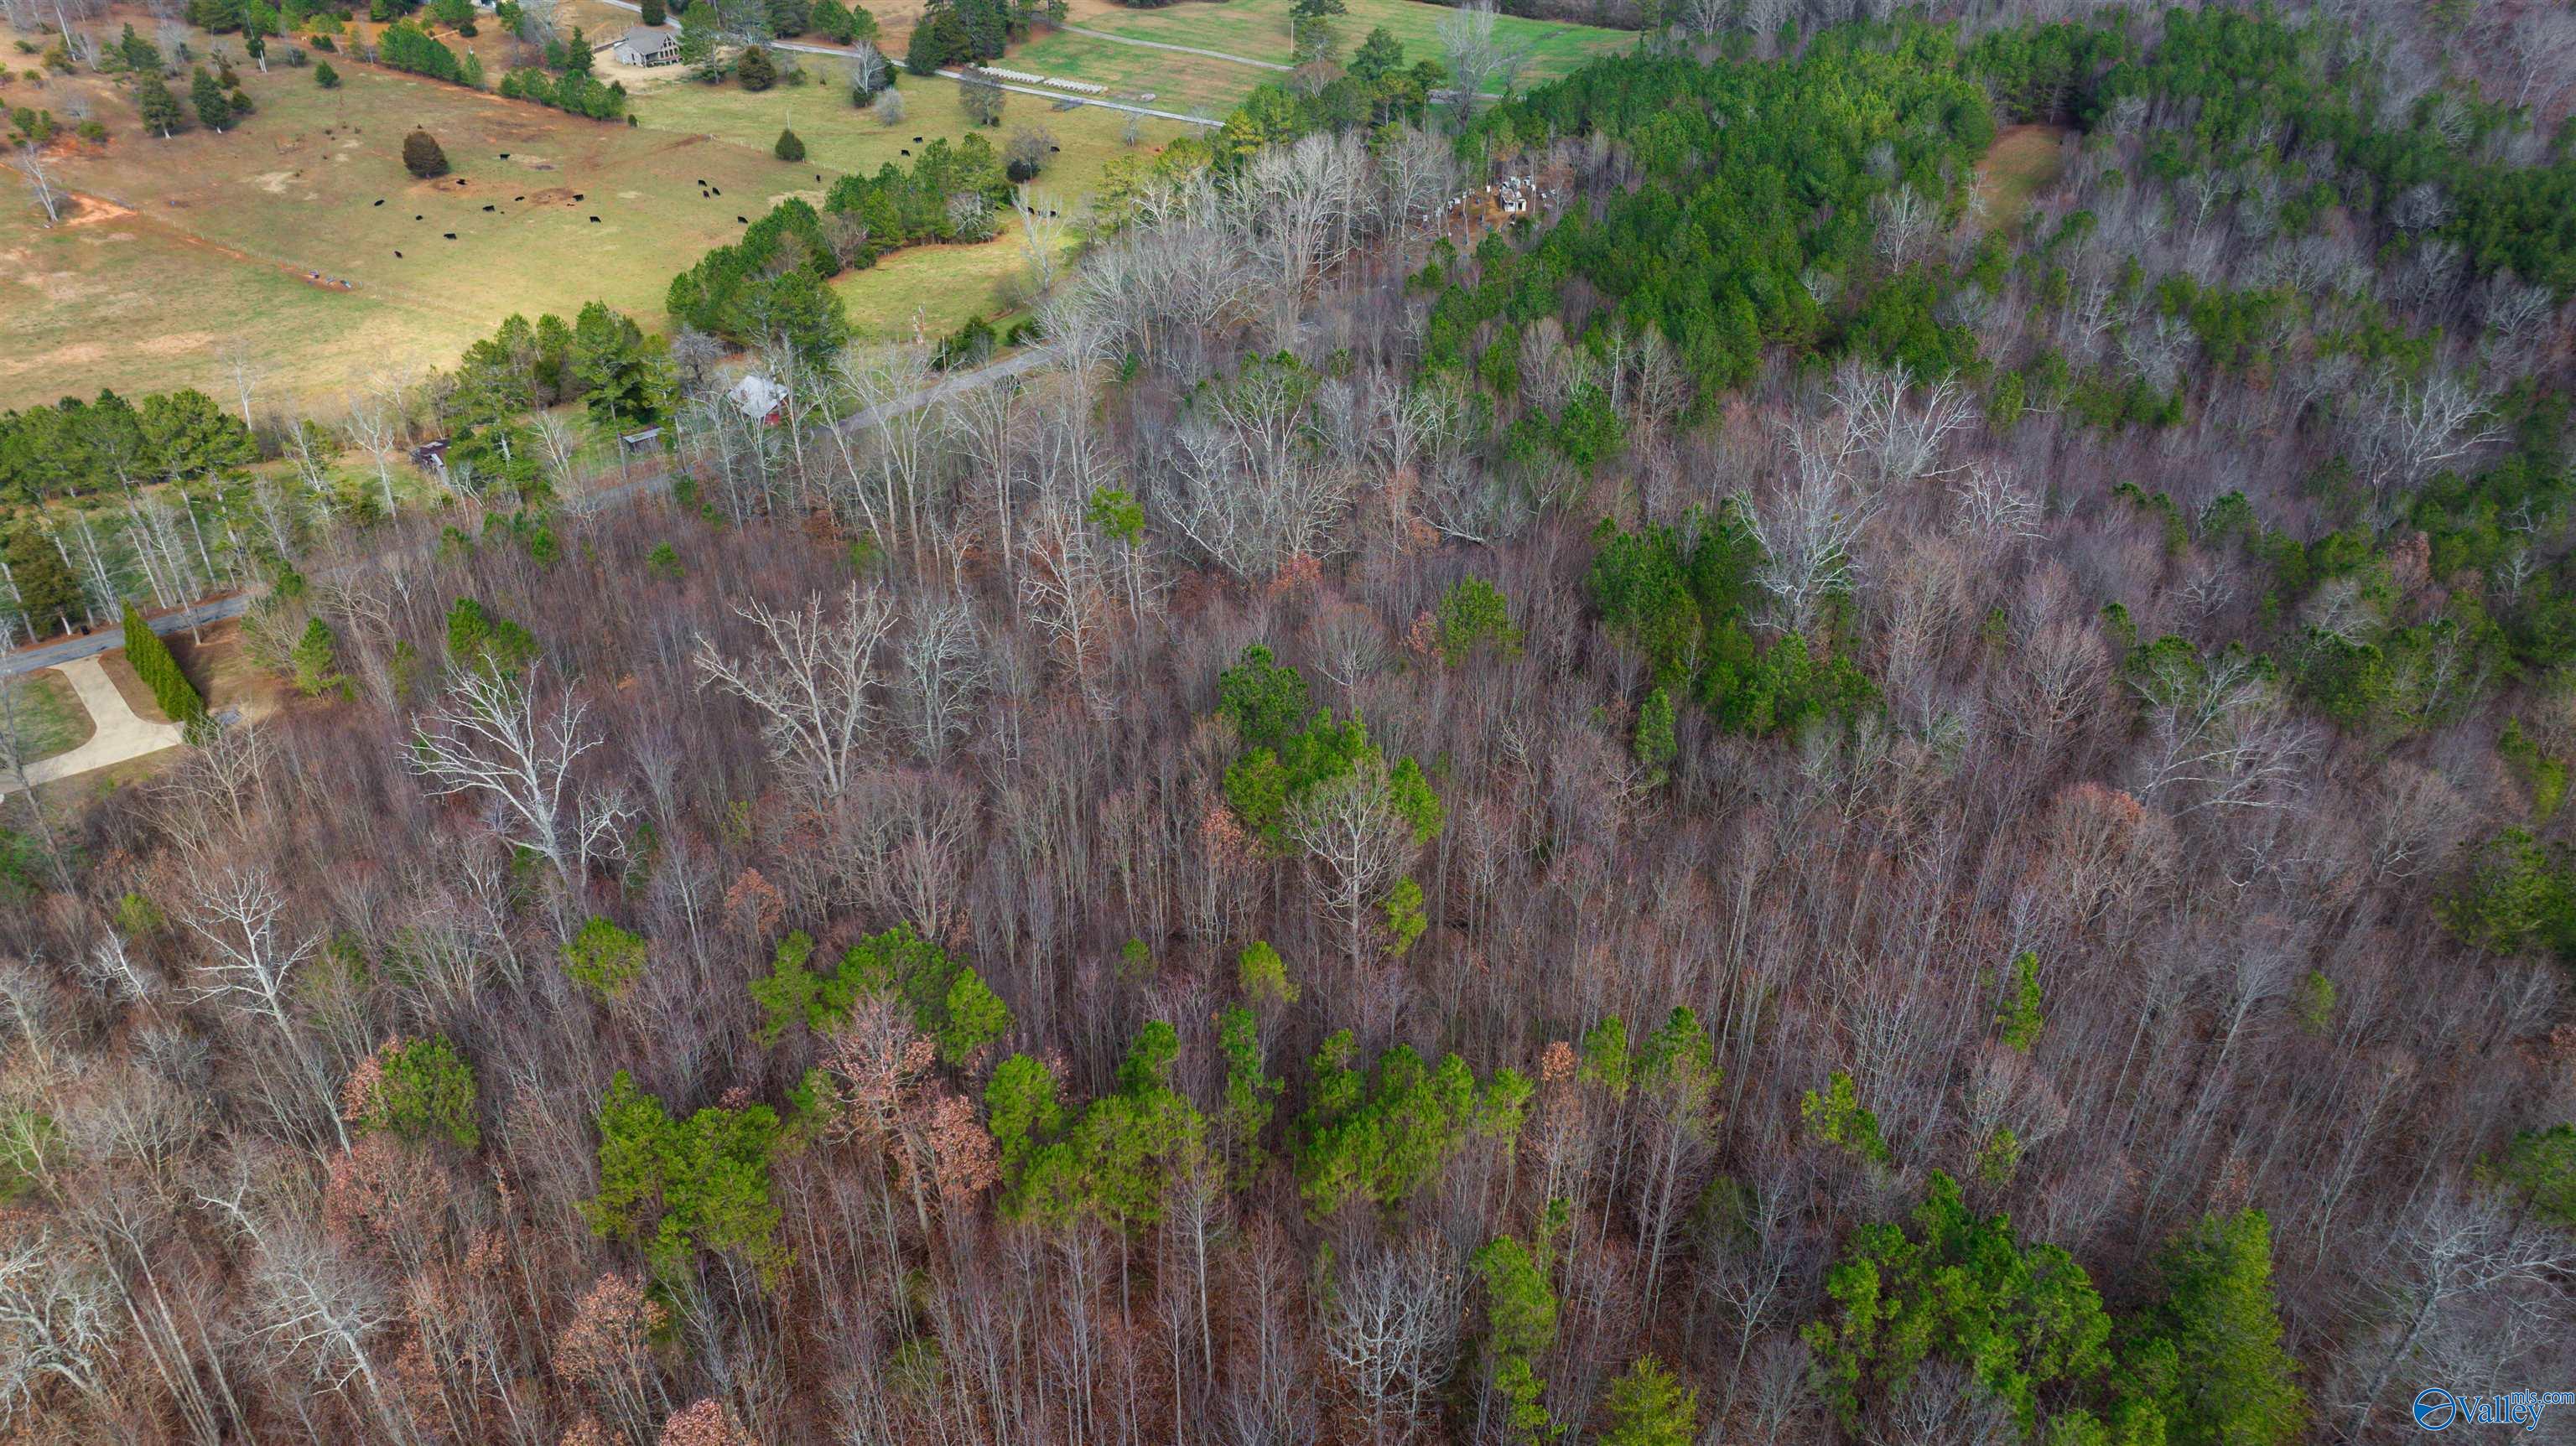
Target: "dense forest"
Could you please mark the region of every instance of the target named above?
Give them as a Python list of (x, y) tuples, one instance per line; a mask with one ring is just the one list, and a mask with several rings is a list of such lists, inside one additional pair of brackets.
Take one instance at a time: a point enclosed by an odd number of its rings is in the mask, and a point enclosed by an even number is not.
[[(1563, 81), (1491, 102), (1376, 49), (1265, 89), (1221, 131), (1129, 172), (1040, 306), (1034, 361), (938, 389), (926, 350), (846, 344), (824, 277), (990, 214), (1008, 190), (980, 140), (776, 210), (672, 287), (673, 343), (603, 308), (504, 326), (438, 387), (459, 438), (442, 507), (312, 502), (263, 533), (254, 641), (313, 701), (255, 726), (205, 719), (162, 777), (94, 795), (10, 795), (0, 867), (0, 1435), (30, 1441), (663, 1443), (1793, 1443), (2246, 1446), (2411, 1439), (2431, 1387), (2470, 1421), (2576, 1385), (2576, 555), (2569, 455), (2576, 200), (2566, 12), (2444, 3), (2421, 12), (2104, 11), (2070, 21), (1698, 10)], [(42, 408), (0, 425), (0, 485), (22, 499), (184, 487), (276, 442), (192, 394)], [(606, 430), (667, 415), (680, 474), (665, 499), (608, 507), (551, 488), (536, 406), (578, 398)], [(776, 420), (742, 415), (703, 331), (758, 345)], [(1470, 204), (1492, 182), (1538, 201), (1494, 225)]]

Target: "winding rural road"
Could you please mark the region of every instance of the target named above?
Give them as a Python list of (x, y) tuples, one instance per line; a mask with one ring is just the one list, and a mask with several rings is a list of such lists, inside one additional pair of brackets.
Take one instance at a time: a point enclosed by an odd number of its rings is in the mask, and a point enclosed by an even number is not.
[[(907, 396), (858, 411), (832, 424), (845, 433), (932, 403), (944, 397), (1018, 375), (1043, 363), (1050, 355), (1044, 346), (1033, 346), (980, 369), (946, 376), (939, 382)], [(93, 657), (123, 645), (121, 630), (111, 626), (0, 655), (0, 680)], [(256, 595), (237, 593), (206, 600), (149, 620), (154, 632), (164, 635), (244, 615)], [(620, 507), (668, 487), (672, 474), (665, 471), (600, 489), (587, 498), (589, 511)], [(100, 721), (101, 736), (107, 732), (106, 722)]]
[[(1205, 116), (1164, 110), (1128, 103), (1103, 100), (997, 80), (993, 82), (1002, 90), (1020, 94), (1041, 97), (1074, 105), (1103, 108), (1201, 126), (1215, 126), (1219, 121)], [(963, 80), (963, 72), (955, 69), (944, 69), (938, 72), (941, 76), (955, 80)]]

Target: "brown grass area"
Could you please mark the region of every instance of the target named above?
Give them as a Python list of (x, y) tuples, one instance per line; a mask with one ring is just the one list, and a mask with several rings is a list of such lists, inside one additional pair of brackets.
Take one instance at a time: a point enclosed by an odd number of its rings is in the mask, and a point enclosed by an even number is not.
[[(442, 366), (511, 313), (571, 312), (598, 298), (656, 325), (670, 276), (740, 232), (735, 207), (700, 200), (697, 177), (747, 196), (767, 196), (790, 171), (767, 154), (779, 121), (741, 140), (605, 125), (364, 65), (334, 55), (342, 87), (323, 92), (308, 69), (240, 70), (258, 111), (229, 135), (192, 129), (166, 141), (141, 131), (130, 95), (102, 77), (61, 77), (8, 89), (15, 102), (65, 112), (83, 102), (108, 125), (107, 144), (62, 146), (57, 158), (64, 185), (87, 198), (76, 225), (45, 226), (35, 207), (0, 203), (0, 311), (9, 345), (0, 346), (0, 408), (112, 387), (132, 393), (182, 385), (221, 390), (220, 346), (238, 341), (260, 358), (264, 400), (326, 402), (372, 370)], [(439, 136), (456, 174), (436, 185), (403, 174), (398, 146), (415, 123)]]
[(294, 698), (291, 686), (274, 672), (258, 664), (251, 656), (239, 620), (227, 620), (204, 628), (202, 644), (191, 640), (186, 633), (175, 634), (166, 639), (188, 677), (198, 684), (212, 713), (238, 708), (241, 718), (252, 720), (268, 717), (284, 708)]
[(88, 803), (107, 796), (119, 788), (139, 783), (156, 776), (173, 761), (180, 749), (175, 747), (146, 754), (39, 786), (34, 792), (47, 808), (76, 809)]
[(171, 721), (158, 705), (147, 686), (142, 682), (123, 649), (118, 647), (100, 655), (98, 661), (129, 708), (140, 718), (150, 723), (167, 723)]
[[(606, 125), (361, 64), (330, 55), (343, 85), (323, 92), (308, 68), (239, 69), (258, 111), (229, 135), (193, 129), (167, 140), (142, 133), (129, 94), (103, 76), (60, 77), (9, 87), (14, 102), (65, 112), (81, 100), (109, 127), (108, 143), (59, 147), (62, 180), (85, 200), (72, 224), (46, 226), (35, 208), (0, 199), (0, 409), (112, 388), (129, 393), (188, 386), (229, 395), (221, 351), (236, 344), (254, 355), (261, 402), (333, 409), (351, 385), (445, 366), (509, 315), (569, 314), (598, 299), (659, 330), (670, 279), (784, 195), (822, 191), (841, 175), (907, 161), (916, 135), (957, 139), (970, 131), (953, 81), (906, 77), (907, 121), (889, 128), (848, 103), (837, 59), (808, 55), (799, 62), (821, 82), (753, 94), (689, 82), (679, 66), (661, 69), (633, 103), (639, 126)], [(971, 312), (994, 312), (1021, 265), (1014, 222), (972, 255), (898, 258), (840, 284), (864, 335), (907, 332), (916, 313), (944, 333)], [(1062, 145), (1039, 188), (1077, 207), (1122, 148), (1128, 117), (1096, 108), (1057, 112), (1035, 97), (1013, 97), (1005, 126), (1044, 125)], [(415, 124), (438, 136), (454, 170), (438, 182), (415, 182), (402, 171), (398, 147)], [(569, 0), (567, 17), (596, 42), (621, 33), (636, 17), (589, 0)], [(811, 158), (801, 167), (775, 161), (769, 149), (790, 117)], [(488, 23), (473, 45), (496, 84), (510, 43)], [(120, 3), (91, 25), (111, 35), (128, 15), (152, 32), (142, 8)], [(1180, 134), (1177, 124), (1147, 120), (1139, 131), (1148, 148)]]
[(2071, 133), (2063, 127), (2027, 123), (2003, 129), (1978, 167), (1976, 193), (1984, 205), (1989, 225), (2007, 230), (2019, 222), (2036, 193), (2055, 181), (2063, 168), (2063, 140)]

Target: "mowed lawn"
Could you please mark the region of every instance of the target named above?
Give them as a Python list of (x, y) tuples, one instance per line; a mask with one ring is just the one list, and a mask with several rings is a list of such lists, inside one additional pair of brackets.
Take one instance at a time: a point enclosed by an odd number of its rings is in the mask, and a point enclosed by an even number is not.
[[(1071, 0), (1071, 21), (1084, 27), (1133, 38), (1195, 47), (1282, 64), (1293, 60), (1288, 16), (1294, 0), (1186, 0), (1158, 9), (1132, 10), (1106, 0)], [(1530, 57), (1523, 74), (1524, 82), (1564, 76), (1591, 59), (1632, 49), (1638, 38), (1634, 32), (1501, 15), (1496, 22), (1497, 33), (1527, 47)], [(1442, 59), (1438, 28), (1453, 10), (1421, 0), (1345, 0), (1348, 12), (1332, 21), (1346, 55), (1373, 29), (1382, 26), (1404, 45), (1408, 59)]]
[(0, 682), (0, 690), (6, 690), (5, 706), (0, 706), (0, 728), (13, 727), (21, 757), (29, 763), (67, 752), (89, 740), (96, 728), (68, 679), (59, 670), (47, 669)]
[[(1108, 86), (1112, 99), (1131, 100), (1221, 123), (1260, 81), (1285, 79), (1284, 72), (1205, 57), (1152, 49), (1065, 31), (1040, 32), (1028, 42), (1012, 48), (1001, 64), (1010, 69)], [(1013, 97), (1039, 104), (1034, 97)]]
[[(604, 124), (338, 59), (341, 87), (324, 92), (307, 69), (240, 70), (258, 111), (228, 135), (190, 130), (166, 141), (144, 134), (124, 93), (93, 77), (10, 96), (56, 107), (85, 94), (112, 134), (105, 147), (75, 146), (58, 157), (63, 183), (88, 200), (55, 228), (23, 204), (0, 205), (0, 307), (10, 344), (0, 348), (0, 407), (19, 407), (111, 387), (130, 393), (188, 385), (223, 394), (230, 384), (221, 352), (247, 348), (268, 399), (326, 405), (369, 374), (442, 368), (511, 314), (564, 313), (600, 299), (661, 330), (669, 280), (789, 194), (817, 199), (842, 172), (904, 162), (915, 136), (961, 138), (968, 128), (950, 80), (905, 77), (906, 122), (888, 129), (848, 102), (837, 59), (803, 58), (824, 83), (751, 94), (661, 71), (634, 99), (639, 126)], [(882, 336), (952, 328), (970, 314), (995, 312), (1000, 286), (1025, 268), (1015, 233), (984, 246), (900, 254), (839, 284), (862, 331)], [(1122, 145), (1126, 115), (1086, 108), (1058, 113), (1036, 98), (1012, 96), (996, 146), (1019, 124), (1044, 125), (1063, 148), (1038, 183), (1070, 217)], [(454, 173), (435, 182), (414, 182), (401, 167), (400, 141), (417, 124), (439, 137)], [(775, 161), (770, 148), (790, 116), (809, 152), (802, 165)], [(1146, 120), (1138, 149), (1148, 153), (1185, 127)]]

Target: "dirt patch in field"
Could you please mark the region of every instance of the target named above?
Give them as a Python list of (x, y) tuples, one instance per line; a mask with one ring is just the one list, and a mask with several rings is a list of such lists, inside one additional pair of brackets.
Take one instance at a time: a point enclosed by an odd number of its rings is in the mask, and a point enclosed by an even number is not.
[(132, 210), (100, 197), (74, 194), (72, 198), (73, 213), (57, 224), (66, 227), (88, 226), (129, 217), (135, 214)]
[(189, 331), (143, 337), (121, 336), (114, 345), (102, 342), (80, 342), (41, 352), (0, 352), (0, 377), (102, 365), (121, 356), (132, 355), (160, 358), (200, 355), (220, 340), (211, 332)]
[(19, 280), (37, 291), (49, 302), (60, 304), (76, 302), (105, 293), (110, 289), (106, 281), (74, 271), (29, 271), (19, 273)]
[[(237, 262), (274, 268), (320, 289), (343, 291), (354, 289), (353, 284), (342, 278), (258, 256), (211, 240), (185, 228), (172, 225), (153, 216), (119, 209), (117, 215), (134, 217), (139, 224), (155, 226), (164, 234), (186, 245), (213, 253)], [(109, 204), (92, 197), (75, 193), (75, 199), (83, 203)], [(203, 333), (192, 333), (188, 346), (202, 345)], [(184, 203), (174, 199), (166, 203), (174, 209), (184, 209)], [(144, 343), (147, 354), (159, 354), (151, 350), (162, 343)]]

